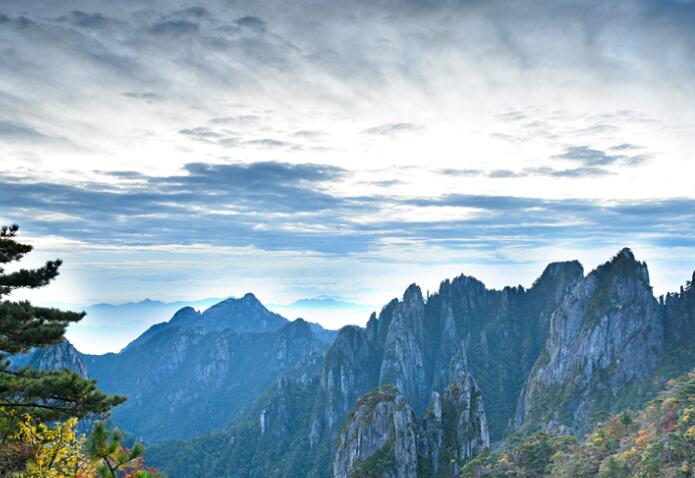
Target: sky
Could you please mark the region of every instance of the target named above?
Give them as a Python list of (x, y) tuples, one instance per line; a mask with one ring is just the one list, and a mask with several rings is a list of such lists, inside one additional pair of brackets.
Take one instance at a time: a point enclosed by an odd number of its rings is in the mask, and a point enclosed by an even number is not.
[[(20, 223), (22, 238), (36, 247), (21, 265), (30, 267), (59, 256), (64, 262), (61, 277), (48, 287), (12, 296), (40, 303), (118, 303), (147, 298), (171, 301), (256, 294), (263, 302), (286, 304), (305, 297), (338, 296), (359, 304), (384, 304), (415, 281), (428, 291), (460, 273), (476, 276), (491, 287), (532, 283), (550, 261), (579, 259), (588, 271), (627, 246), (649, 264), (655, 294), (677, 289), (695, 270), (695, 17), (695, 2), (670, 0), (578, 1), (258, 0), (254, 1), (4, 0), (0, 4), (0, 224)], [(366, 322), (367, 316), (323, 320), (327, 326)]]

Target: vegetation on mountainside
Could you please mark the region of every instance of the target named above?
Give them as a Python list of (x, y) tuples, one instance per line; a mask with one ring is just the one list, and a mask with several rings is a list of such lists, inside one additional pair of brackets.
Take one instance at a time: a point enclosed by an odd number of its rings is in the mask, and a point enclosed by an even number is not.
[[(148, 462), (165, 471), (170, 478), (187, 478), (193, 476), (209, 476), (235, 478), (272, 478), (295, 477), (318, 478), (325, 476), (313, 470), (328, 470), (333, 456), (333, 450), (328, 439), (314, 446), (319, 449), (308, 458), (307, 451), (313, 449), (307, 432), (310, 428), (318, 382), (313, 378), (303, 384), (298, 380), (281, 380), (259, 400), (258, 404), (227, 432), (208, 433), (188, 441), (168, 441), (155, 444), (147, 450), (146, 457)], [(265, 431), (261, 431), (259, 419), (264, 410), (269, 418)]]
[(465, 466), (463, 476), (471, 477), (499, 478), (503, 477), (530, 478), (552, 477), (557, 478), (687, 478), (695, 476), (695, 371), (691, 371), (685, 378), (670, 381), (667, 389), (638, 413), (624, 412), (611, 417), (599, 426), (580, 443), (575, 437), (568, 435), (552, 436), (545, 433), (537, 433), (501, 451), (483, 453)]
[(385, 474), (393, 470), (396, 464), (393, 436), (390, 436), (385, 446), (377, 450), (357, 466), (350, 474), (350, 478), (383, 478)]

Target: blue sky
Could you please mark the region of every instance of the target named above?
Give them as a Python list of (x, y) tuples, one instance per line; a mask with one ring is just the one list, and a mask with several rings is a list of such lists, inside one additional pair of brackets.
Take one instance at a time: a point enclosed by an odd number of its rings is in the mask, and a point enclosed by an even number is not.
[[(433, 290), (441, 280), (464, 272), (495, 286), (532, 283), (549, 261), (579, 258), (590, 269), (627, 245), (649, 264), (656, 293), (676, 289), (695, 269), (695, 168), (691, 154), (695, 149), (695, 4), (686, 1), (560, 2), (398, 1), (191, 1), (70, 1), (66, 2), (5, 0), (0, 6), (0, 223), (19, 222), (24, 235), (37, 249), (26, 265), (61, 256), (66, 262), (60, 280), (26, 296), (40, 302), (123, 302), (147, 297), (171, 301), (255, 293), (265, 302), (282, 303), (326, 293), (364, 304), (383, 304), (413, 281)], [(328, 319), (326, 325), (366, 321), (367, 317)]]

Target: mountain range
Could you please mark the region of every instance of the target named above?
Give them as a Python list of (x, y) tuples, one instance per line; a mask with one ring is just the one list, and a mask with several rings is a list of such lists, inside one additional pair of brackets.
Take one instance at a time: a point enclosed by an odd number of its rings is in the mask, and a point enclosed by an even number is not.
[[(88, 314), (82, 321), (69, 327), (67, 338), (83, 352), (97, 354), (120, 351), (152, 325), (167, 321), (176, 312), (185, 307), (190, 307), (196, 310), (205, 310), (233, 296), (224, 298), (211, 298), (189, 301), (181, 301), (167, 302), (149, 299), (119, 304), (99, 303), (87, 306), (54, 302), (44, 305), (75, 311), (84, 311)], [(368, 306), (347, 301), (340, 298), (322, 295), (317, 297), (299, 299), (289, 304), (268, 304), (267, 308), (284, 316), (294, 318), (301, 317), (311, 322), (331, 323), (337, 328), (346, 323), (358, 322), (367, 317), (372, 309)]]
[(610, 413), (641, 406), (663, 388), (666, 381), (695, 367), (695, 289), (689, 280), (679, 291), (657, 298), (652, 293), (647, 265), (637, 260), (629, 248), (586, 275), (579, 261), (550, 263), (530, 288), (489, 289), (475, 278), (463, 275), (442, 282), (437, 292), (425, 296), (415, 283), (369, 318), (366, 327), (345, 326), (336, 334), (301, 320), (291, 322), (267, 310), (252, 294), (224, 301), (202, 312), (183, 307), (167, 322), (153, 326), (118, 354), (79, 355), (87, 372), (106, 391), (131, 397), (113, 413), (113, 421), (127, 432), (150, 443), (148, 460), (174, 478), (194, 476), (227, 477), (408, 478), (461, 476), (465, 464), (491, 446), (503, 447), (514, 438), (538, 432), (583, 436)]

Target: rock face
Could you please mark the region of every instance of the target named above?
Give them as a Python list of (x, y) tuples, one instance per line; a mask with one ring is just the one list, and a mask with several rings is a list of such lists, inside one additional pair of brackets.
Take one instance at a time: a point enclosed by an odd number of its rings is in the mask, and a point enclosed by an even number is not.
[(395, 305), (383, 343), (383, 356), (379, 373), (379, 382), (383, 384), (388, 383), (393, 384), (406, 395), (416, 408), (420, 409), (424, 406), (429, 395), (429, 390), (432, 369), (425, 364), (425, 352), (427, 340), (425, 333), (425, 311), (424, 302), (420, 288), (413, 284), (405, 291), (402, 302)]
[(37, 350), (33, 355), (28, 365), (32, 368), (49, 371), (66, 369), (74, 372), (84, 377), (88, 377), (88, 371), (79, 353), (69, 341), (65, 340), (59, 344)]
[(460, 476), (460, 466), (469, 461), (491, 445), (485, 411), (481, 392), (471, 375), (464, 373), (458, 373), (443, 395), (433, 392), (429, 409), (423, 418), (421, 437), (419, 441), (419, 453), (422, 462), (428, 466), (421, 466), (421, 477), (426, 478), (440, 476)]
[(64, 340), (59, 344), (38, 349), (34, 349), (27, 354), (11, 357), (10, 360), (15, 367), (27, 367), (38, 370), (47, 371), (53, 371), (66, 369), (74, 372), (86, 378), (88, 374), (87, 368), (80, 354), (69, 341)]
[(406, 402), (402, 395), (394, 387), (384, 387), (366, 395), (358, 401), (354, 412), (341, 433), (333, 465), (333, 478), (344, 478), (364, 476), (382, 476), (386, 478), (417, 478), (418, 461), (417, 454), (417, 424), (414, 411)]
[(340, 434), (333, 464), (333, 478), (351, 478), (367, 476), (375, 476), (391, 478), (428, 478), (438, 476), (459, 476), (461, 466), (490, 445), (486, 419), (480, 392), (470, 374), (459, 373), (443, 395), (433, 392), (430, 408), (418, 424), (414, 411), (395, 387), (385, 386), (361, 397)]
[(345, 415), (361, 395), (382, 385), (391, 384), (398, 388), (418, 414), (426, 409), (433, 390), (441, 392), (462, 371), (471, 371), (486, 392), (491, 432), (494, 438), (501, 437), (515, 411), (515, 403), (525, 379), (539, 355), (547, 335), (550, 314), (584, 275), (578, 262), (551, 263), (530, 290), (509, 287), (500, 291), (487, 289), (480, 281), (466, 276), (443, 282), (438, 292), (428, 297), (426, 303), (419, 287), (412, 285), (406, 291), (402, 300), (392, 300), (377, 316), (373, 314), (365, 329), (354, 327), (343, 328), (326, 356), (321, 376), (320, 405), (311, 426), (311, 445), (315, 445), (322, 439), (333, 440)]
[(551, 431), (557, 427), (574, 426), (579, 430), (590, 421), (592, 413), (605, 405), (604, 401), (616, 396), (622, 388), (646, 378), (658, 365), (663, 353), (664, 337), (661, 314), (657, 303), (652, 294), (646, 264), (636, 261), (630, 249), (623, 249), (617, 256), (591, 273), (575, 287), (551, 316), (549, 334), (544, 350), (538, 360), (521, 395), (514, 425), (519, 428), (528, 423)]

